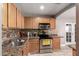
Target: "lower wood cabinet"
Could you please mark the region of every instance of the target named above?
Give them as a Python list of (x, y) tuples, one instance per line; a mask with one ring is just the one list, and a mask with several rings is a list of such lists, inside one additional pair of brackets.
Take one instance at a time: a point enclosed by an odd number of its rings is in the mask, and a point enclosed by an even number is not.
[(20, 48), (19, 48), (18, 52), (18, 56), (27, 56), (29, 52), (29, 43), (25, 42), (23, 46)]
[(77, 56), (77, 52), (75, 48), (74, 50), (72, 47), (72, 54), (73, 56)]
[(24, 44), (25, 45), (21, 47), (23, 48), (19, 48), (18, 52), (18, 56), (27, 56), (30, 52), (30, 54), (39, 53), (39, 40), (37, 39), (30, 39), (28, 43), (27, 42)]
[[(18, 54), (20, 56), (27, 56), (30, 52), (30, 54), (34, 54), (39, 53), (39, 39), (30, 39), (28, 43), (24, 44), (26, 45), (24, 46), (23, 47), (19, 49)], [(52, 40), (52, 46), (53, 50), (57, 50), (60, 49), (60, 38), (58, 37), (54, 37)]]
[(24, 46), (23, 47), (19, 49), (18, 54), (18, 56), (27, 56), (29, 52), (29, 51), (28, 47)]
[(27, 47), (23, 47), (22, 52), (23, 57), (24, 56), (28, 55), (28, 48)]
[(60, 37), (54, 37), (52, 41), (52, 46), (53, 50), (60, 49)]
[(29, 44), (29, 50), (30, 54), (37, 53), (39, 53), (39, 40), (37, 39), (30, 39)]

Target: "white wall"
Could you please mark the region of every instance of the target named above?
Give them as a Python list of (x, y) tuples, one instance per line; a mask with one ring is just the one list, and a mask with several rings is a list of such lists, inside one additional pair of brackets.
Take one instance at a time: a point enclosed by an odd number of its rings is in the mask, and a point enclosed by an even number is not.
[(68, 23), (76, 23), (76, 7), (73, 7), (71, 8), (60, 15), (56, 18), (56, 28), (58, 32), (59, 37), (60, 36), (63, 36), (63, 38), (61, 38), (61, 45), (65, 45), (65, 24)]
[(2, 54), (2, 4), (0, 2), (0, 57)]

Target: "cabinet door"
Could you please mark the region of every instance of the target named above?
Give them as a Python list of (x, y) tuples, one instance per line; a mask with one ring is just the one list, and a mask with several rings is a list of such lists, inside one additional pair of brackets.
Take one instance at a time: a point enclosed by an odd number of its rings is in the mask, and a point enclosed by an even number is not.
[(72, 54), (73, 56), (77, 56), (77, 50), (73, 48), (72, 49)]
[(22, 15), (22, 21), (21, 19), (22, 25), (21, 23), (21, 28), (24, 29), (24, 17)]
[(33, 27), (32, 22), (32, 18), (28, 17), (25, 17), (24, 20), (24, 27), (28, 29), (32, 29)]
[(39, 18), (39, 23), (49, 23), (49, 18)]
[(3, 11), (2, 18), (3, 18), (2, 21), (2, 26), (3, 28), (7, 28), (8, 26), (8, 19), (6, 18), (8, 18), (7, 14), (9, 13), (7, 13), (8, 9), (7, 11), (8, 7), (7, 9), (8, 5), (9, 4), (5, 3), (3, 5), (3, 9), (2, 13)]
[(22, 18), (21, 13), (17, 8), (17, 28), (21, 28), (21, 22)]
[(23, 57), (24, 56), (28, 55), (28, 48), (27, 47), (23, 47), (22, 52)]
[(39, 40), (37, 39), (36, 38), (34, 44), (35, 48), (34, 51), (35, 49), (35, 53), (39, 53)]
[(38, 19), (34, 18), (33, 19), (32, 23), (33, 21), (33, 29), (38, 29), (39, 21)]
[(52, 18), (50, 20), (50, 25), (51, 29), (55, 29), (56, 25), (56, 19)]
[(8, 4), (8, 24), (9, 28), (16, 28), (16, 8), (14, 4)]
[(38, 53), (39, 51), (39, 40), (37, 39), (31, 39), (30, 42), (29, 49), (30, 47), (29, 51), (30, 49), (30, 53)]
[(52, 46), (54, 47), (51, 48), (56, 49), (60, 49), (60, 38), (56, 37), (58, 38), (53, 38), (52, 42)]

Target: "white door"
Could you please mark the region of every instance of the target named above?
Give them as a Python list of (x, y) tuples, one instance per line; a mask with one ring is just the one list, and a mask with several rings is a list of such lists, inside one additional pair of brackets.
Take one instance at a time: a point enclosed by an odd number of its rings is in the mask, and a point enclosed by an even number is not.
[(66, 36), (65, 35), (66, 40), (65, 41), (66, 45), (69, 44), (75, 44), (75, 24), (73, 23), (67, 23), (65, 28), (66, 30), (66, 34), (65, 32)]

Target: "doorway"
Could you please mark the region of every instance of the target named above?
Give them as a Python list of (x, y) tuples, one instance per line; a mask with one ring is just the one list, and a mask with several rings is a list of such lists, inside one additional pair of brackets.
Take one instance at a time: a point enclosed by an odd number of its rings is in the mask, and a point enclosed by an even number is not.
[(67, 45), (71, 44), (75, 44), (75, 23), (66, 23), (65, 28), (66, 29), (65, 34), (65, 44)]

